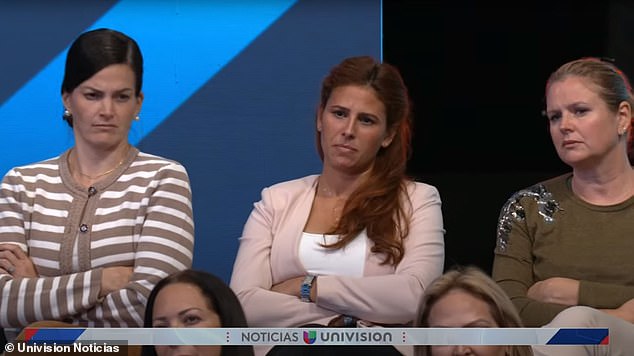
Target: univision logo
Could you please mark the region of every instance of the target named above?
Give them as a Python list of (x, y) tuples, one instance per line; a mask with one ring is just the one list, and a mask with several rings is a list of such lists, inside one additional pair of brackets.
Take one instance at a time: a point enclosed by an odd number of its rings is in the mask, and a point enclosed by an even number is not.
[(303, 339), (306, 344), (312, 344), (315, 342), (316, 338), (316, 331), (303, 331)]

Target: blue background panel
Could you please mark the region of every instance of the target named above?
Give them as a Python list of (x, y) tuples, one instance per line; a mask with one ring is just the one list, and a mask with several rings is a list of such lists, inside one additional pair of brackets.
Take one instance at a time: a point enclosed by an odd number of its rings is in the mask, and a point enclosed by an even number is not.
[(282, 1), (145, 1), (122, 0), (97, 2), (62, 1), (53, 3), (38, 1), (15, 4), (0, 3), (0, 31), (25, 35), (0, 39), (0, 50), (14, 55), (0, 57), (3, 83), (0, 93), (0, 118), (5, 129), (0, 145), (0, 171), (5, 172), (13, 166), (25, 164), (55, 156), (73, 144), (72, 130), (61, 120), (60, 88), (66, 49), (75, 37), (87, 29), (109, 27), (125, 32), (138, 41), (145, 58), (144, 102), (140, 121), (133, 124), (129, 140), (144, 151), (180, 161), (188, 170), (192, 184), (196, 230), (194, 267), (212, 272), (228, 281), (242, 228), (262, 188), (280, 181), (319, 172), (320, 162), (314, 144), (314, 121), (321, 81), (331, 67), (347, 56), (362, 55), (381, 57), (381, 1)]

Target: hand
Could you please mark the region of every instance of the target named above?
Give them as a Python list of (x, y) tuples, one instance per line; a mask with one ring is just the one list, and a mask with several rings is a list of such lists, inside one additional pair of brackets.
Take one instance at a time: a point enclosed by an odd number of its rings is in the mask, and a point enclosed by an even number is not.
[(300, 292), (302, 283), (305, 277), (301, 276), (299, 277), (295, 277), (276, 284), (271, 287), (271, 290), (276, 292), (285, 294), (293, 296), (300, 298)]
[(126, 267), (118, 266), (116, 267), (110, 267), (104, 268), (102, 272), (101, 287), (99, 297), (103, 297), (108, 294), (123, 288), (130, 282), (133, 271), (133, 267)]
[(527, 293), (528, 297), (541, 302), (558, 304), (562, 305), (571, 306), (578, 305), (579, 293), (579, 281), (572, 279), (560, 277), (553, 277), (536, 283), (530, 287)]
[(0, 244), (0, 272), (12, 275), (15, 278), (34, 278), (39, 276), (31, 259), (17, 244), (4, 243), (6, 244)]
[(630, 299), (623, 304), (619, 307), (615, 309), (602, 309), (602, 311), (622, 319), (631, 323), (634, 323), (634, 299)]

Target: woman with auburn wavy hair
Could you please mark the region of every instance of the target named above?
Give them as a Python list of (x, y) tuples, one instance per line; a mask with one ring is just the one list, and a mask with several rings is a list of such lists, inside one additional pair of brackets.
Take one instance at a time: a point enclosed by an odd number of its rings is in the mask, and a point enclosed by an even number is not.
[(352, 57), (345, 60), (333, 68), (323, 82), (316, 121), (317, 148), (323, 162), (322, 173), (280, 183), (264, 189), (245, 226), (231, 280), (231, 285), (243, 305), (249, 325), (255, 327), (296, 327), (308, 324), (339, 326), (356, 326), (358, 322), (366, 324), (409, 324), (414, 319), (418, 303), (427, 285), (442, 273), (444, 258), (444, 233), (439, 195), (435, 187), (408, 179), (405, 174), (406, 164), (410, 151), (410, 104), (407, 90), (397, 68), (368, 57)]

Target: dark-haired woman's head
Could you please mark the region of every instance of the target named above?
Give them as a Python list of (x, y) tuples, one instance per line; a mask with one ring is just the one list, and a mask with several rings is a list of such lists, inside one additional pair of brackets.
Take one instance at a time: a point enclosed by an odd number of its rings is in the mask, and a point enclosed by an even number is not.
[(140, 111), (141, 91), (143, 79), (143, 58), (137, 42), (128, 36), (118, 31), (103, 28), (82, 33), (71, 45), (67, 54), (64, 74), (61, 91), (66, 109), (63, 116), (70, 126), (73, 127), (73, 116), (75, 112), (68, 107), (66, 98), (85, 82), (108, 67), (116, 65), (125, 65), (131, 70), (132, 78), (128, 95), (136, 99), (139, 104)]
[[(246, 319), (239, 301), (233, 292), (224, 281), (213, 275), (203, 271), (185, 270), (166, 277), (157, 284), (149, 296), (146, 308), (144, 327), (168, 327), (173, 328), (194, 327), (198, 328), (231, 327), (247, 327)], [(230, 356), (253, 355), (252, 346), (198, 346), (182, 345), (180, 346), (144, 346), (143, 355), (156, 355), (161, 356), (186, 351), (193, 355), (217, 355)]]

